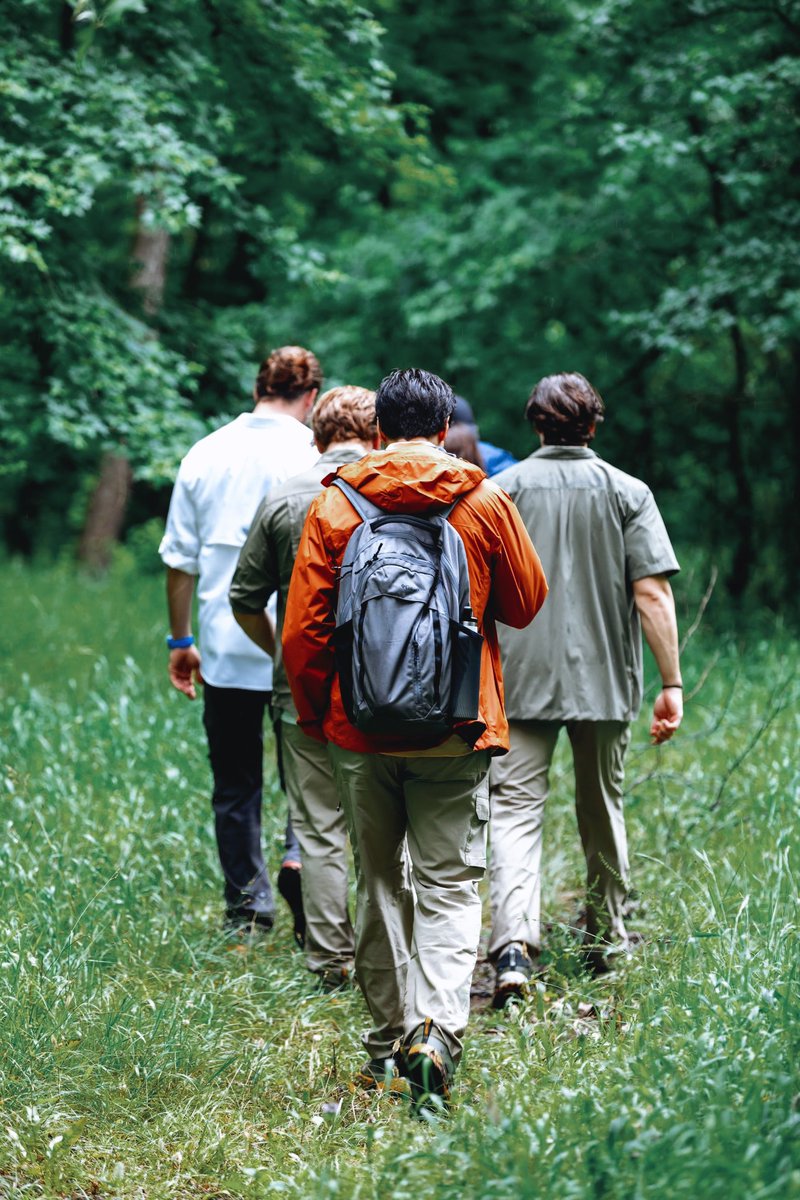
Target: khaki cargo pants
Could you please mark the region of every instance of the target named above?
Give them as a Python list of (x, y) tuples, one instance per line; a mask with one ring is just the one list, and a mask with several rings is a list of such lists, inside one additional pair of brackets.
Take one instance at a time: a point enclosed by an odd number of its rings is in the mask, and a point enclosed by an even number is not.
[(374, 1024), (363, 1039), (370, 1057), (389, 1057), (397, 1040), (409, 1036), (429, 1016), (437, 1026), (457, 1063), (469, 1014), (470, 987), (480, 935), (482, 909), (477, 886), (485, 871), (488, 815), (488, 752), (482, 751), (449, 758), (355, 753), (332, 745), (328, 746), (350, 832), (357, 875), (356, 973)]
[(541, 947), (541, 870), (544, 811), (549, 789), (549, 771), (560, 730), (565, 727), (570, 740), (574, 762), (576, 815), (587, 867), (587, 934), (625, 942), (624, 908), (630, 878), (623, 806), (623, 764), (630, 737), (629, 724), (618, 721), (528, 721), (510, 721), (510, 754), (493, 759), (491, 773), (492, 814), (490, 827), (491, 849), (489, 880), (493, 922), (488, 955), (495, 960), (511, 942), (525, 943), (535, 951)]
[(303, 903), (306, 919), (305, 958), (308, 969), (317, 973), (329, 968), (353, 969), (354, 935), (348, 911), (348, 865), (346, 820), (340, 804), (326, 745), (308, 736), (295, 724), (281, 722), (281, 733), (284, 773), (292, 825), (301, 850)]

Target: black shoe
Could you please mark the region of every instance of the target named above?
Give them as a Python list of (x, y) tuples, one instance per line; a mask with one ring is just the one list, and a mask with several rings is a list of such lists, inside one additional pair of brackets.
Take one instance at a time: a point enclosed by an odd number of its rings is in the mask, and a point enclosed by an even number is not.
[(281, 866), (277, 879), (277, 886), (280, 893), (286, 902), (292, 914), (293, 920), (293, 933), (295, 941), (299, 948), (303, 950), (305, 943), (306, 920), (304, 912), (302, 896), (301, 870), (299, 866), (290, 865), (285, 863)]
[(409, 1082), (412, 1101), (416, 1112), (441, 1106), (448, 1107), (450, 1099), (450, 1086), (455, 1069), (449, 1049), (429, 1017), (405, 1042), (398, 1063), (400, 1074)]
[(246, 936), (258, 933), (265, 933), (272, 929), (274, 922), (274, 913), (258, 911), (242, 906), (226, 908), (223, 925), (226, 933), (235, 936)]
[(524, 946), (520, 943), (511, 943), (497, 960), (495, 989), (492, 1000), (492, 1007), (497, 1010), (502, 1010), (509, 1003), (518, 1003), (526, 999), (529, 993), (529, 982), (533, 972), (533, 964)]
[(318, 972), (321, 991), (328, 993), (347, 990), (352, 987), (354, 978), (352, 968), (345, 966), (328, 966)]

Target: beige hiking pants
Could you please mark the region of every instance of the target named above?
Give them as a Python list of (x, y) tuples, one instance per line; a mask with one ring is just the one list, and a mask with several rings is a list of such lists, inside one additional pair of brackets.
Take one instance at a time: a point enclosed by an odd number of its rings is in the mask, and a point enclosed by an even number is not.
[(412, 1034), (427, 1016), (433, 1019), (457, 1063), (469, 1014), (470, 986), (480, 934), (482, 908), (477, 886), (485, 871), (488, 812), (488, 752), (482, 751), (451, 758), (361, 754), (330, 745), (329, 749), (348, 822), (355, 856), (358, 894), (356, 921), (356, 973), (374, 1024), (363, 1040), (371, 1057), (389, 1057), (396, 1041)]
[(540, 909), (543, 812), (549, 790), (549, 770), (560, 729), (565, 725), (574, 757), (576, 815), (587, 866), (587, 934), (625, 941), (624, 905), (628, 889), (629, 875), (626, 832), (623, 811), (623, 764), (630, 737), (629, 724), (617, 721), (567, 722), (510, 721), (511, 748), (508, 755), (493, 759), (491, 771), (492, 814), (490, 827), (491, 849), (489, 880), (493, 922), (488, 955), (495, 960), (510, 942), (525, 943), (535, 951), (541, 947), (541, 920)]
[(306, 919), (305, 960), (310, 971), (321, 971), (328, 967), (353, 969), (354, 935), (348, 911), (347, 827), (344, 813), (340, 806), (327, 746), (306, 735), (297, 725), (283, 722), (281, 730), (284, 773), (292, 825), (301, 850), (303, 903)]

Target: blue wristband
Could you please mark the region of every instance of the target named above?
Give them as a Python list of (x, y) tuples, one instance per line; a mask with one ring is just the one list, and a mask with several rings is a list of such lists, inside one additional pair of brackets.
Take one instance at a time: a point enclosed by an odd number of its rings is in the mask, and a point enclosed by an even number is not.
[(174, 638), (168, 635), (166, 638), (166, 642), (169, 650), (184, 649), (194, 645), (194, 637), (190, 635), (184, 637)]

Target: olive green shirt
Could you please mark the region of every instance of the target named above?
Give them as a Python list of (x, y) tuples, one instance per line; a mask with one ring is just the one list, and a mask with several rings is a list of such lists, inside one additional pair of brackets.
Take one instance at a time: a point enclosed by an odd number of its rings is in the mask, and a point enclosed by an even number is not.
[(542, 561), (550, 589), (548, 597), (533, 623), (522, 631), (499, 626), (507, 716), (513, 720), (632, 720), (639, 713), (642, 697), (642, 644), (640, 622), (632, 591), (632, 582), (652, 575), (672, 575), (680, 569), (662, 519), (649, 488), (639, 480), (609, 465), (587, 447), (546, 445), (493, 479), (515, 502)]
[(229, 592), (230, 604), (234, 611), (253, 613), (263, 611), (272, 592), (277, 592), (277, 625), (273, 683), (273, 706), (281, 715), (295, 723), (296, 713), (282, 660), (281, 637), (284, 621), (285, 603), (297, 550), (308, 509), (323, 487), (323, 480), (345, 463), (357, 461), (365, 452), (352, 445), (340, 446), (334, 444), (306, 471), (294, 476), (267, 494), (257, 510), (241, 552)]

